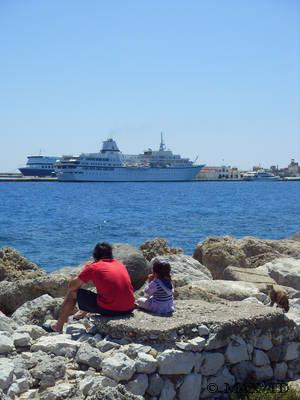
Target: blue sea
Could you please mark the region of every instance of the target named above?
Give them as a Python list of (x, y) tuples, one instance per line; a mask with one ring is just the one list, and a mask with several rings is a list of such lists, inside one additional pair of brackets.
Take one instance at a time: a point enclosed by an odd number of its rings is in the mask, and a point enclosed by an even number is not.
[(236, 237), (251, 235), (261, 238), (279, 239), (288, 237), (300, 231), (300, 182), (201, 182), (179, 183), (50, 183), (43, 182), (16, 183), (0, 183), (0, 247), (12, 246), (34, 262), (49, 271), (65, 266), (77, 265), (89, 258), (95, 244), (100, 241), (116, 243), (124, 242), (138, 246), (146, 240), (159, 236), (168, 240), (170, 245), (182, 247), (186, 254), (192, 254), (197, 243), (212, 235), (232, 235)]

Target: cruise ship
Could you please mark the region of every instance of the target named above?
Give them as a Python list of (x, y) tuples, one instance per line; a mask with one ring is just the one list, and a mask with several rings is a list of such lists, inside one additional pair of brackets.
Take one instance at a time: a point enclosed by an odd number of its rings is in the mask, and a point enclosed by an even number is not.
[(280, 180), (280, 177), (273, 174), (269, 172), (267, 172), (263, 170), (259, 170), (257, 171), (252, 171), (246, 172), (243, 176), (243, 180), (252, 181), (275, 181)]
[(28, 156), (27, 158), (27, 162), (25, 167), (19, 169), (23, 176), (33, 176), (42, 177), (51, 176), (55, 176), (54, 164), (59, 160), (59, 157), (51, 156), (47, 156), (38, 155), (34, 156)]
[(161, 143), (158, 151), (154, 151), (150, 148), (142, 154), (136, 155), (128, 155), (122, 154), (114, 140), (110, 138), (104, 141), (102, 148), (99, 153), (84, 153), (79, 156), (64, 156), (55, 164), (54, 168), (59, 181), (77, 182), (125, 182), (190, 181), (194, 180), (199, 171), (205, 166), (203, 165), (196, 165), (187, 158), (183, 158), (179, 155), (175, 155), (172, 151), (167, 150), (161, 134)]

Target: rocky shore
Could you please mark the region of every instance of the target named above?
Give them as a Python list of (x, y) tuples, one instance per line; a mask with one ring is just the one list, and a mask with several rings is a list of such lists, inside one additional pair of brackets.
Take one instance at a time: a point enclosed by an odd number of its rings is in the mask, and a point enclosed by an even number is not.
[[(237, 239), (230, 237), (211, 237), (196, 246), (193, 256), (184, 255), (181, 249), (169, 247), (166, 241), (159, 238), (145, 242), (139, 250), (127, 244), (114, 244), (114, 256), (126, 265), (138, 297), (156, 256), (171, 262), (177, 309), (172, 317), (160, 317), (136, 310), (132, 317), (110, 319), (94, 315), (79, 322), (70, 319), (63, 334), (47, 334), (40, 326), (43, 322), (56, 320), (70, 279), (84, 267), (64, 268), (49, 274), (19, 254), (15, 249), (5, 248), (0, 250), (0, 399), (41, 399), (45, 400), (76, 399), (110, 399), (193, 400), (209, 398), (227, 398), (230, 391), (241, 390), (246, 383), (285, 384), (295, 388), (300, 379), (300, 247), (299, 234), (284, 240), (262, 240), (252, 237)], [(288, 294), (290, 306), (289, 312), (285, 313), (279, 308), (269, 306), (269, 283)]]

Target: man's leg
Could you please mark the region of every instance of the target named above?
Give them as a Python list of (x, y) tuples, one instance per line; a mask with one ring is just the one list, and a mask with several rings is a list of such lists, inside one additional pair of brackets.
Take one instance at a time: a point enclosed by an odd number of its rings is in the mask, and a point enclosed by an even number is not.
[(57, 322), (53, 327), (54, 330), (58, 332), (62, 332), (64, 324), (68, 319), (74, 309), (75, 306), (77, 301), (77, 291), (68, 291), (63, 303), (58, 321)]

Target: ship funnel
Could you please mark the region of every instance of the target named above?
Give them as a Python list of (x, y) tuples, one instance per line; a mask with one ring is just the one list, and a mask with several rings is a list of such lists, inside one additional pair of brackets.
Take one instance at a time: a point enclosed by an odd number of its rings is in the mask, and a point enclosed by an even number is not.
[(161, 132), (161, 139), (159, 151), (165, 151), (166, 147), (163, 139), (163, 132)]

